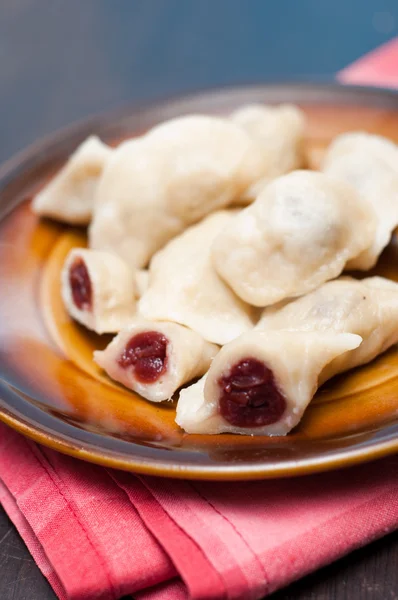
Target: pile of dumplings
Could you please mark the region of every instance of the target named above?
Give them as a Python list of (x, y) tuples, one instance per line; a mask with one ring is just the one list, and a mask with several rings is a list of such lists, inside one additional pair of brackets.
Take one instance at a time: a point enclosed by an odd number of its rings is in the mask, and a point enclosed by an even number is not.
[(382, 137), (359, 132), (346, 133), (335, 138), (327, 150), (320, 171), (305, 170), (305, 117), (297, 106), (248, 105), (225, 117), (187, 115), (159, 124), (144, 135), (126, 141), (112, 149), (93, 136), (83, 143), (48, 185), (32, 200), (35, 213), (71, 224), (88, 225), (88, 248), (73, 248), (67, 256), (61, 275), (62, 297), (70, 317), (99, 334), (117, 334), (103, 351), (95, 351), (93, 359), (110, 377), (152, 402), (168, 401), (178, 393), (176, 423), (188, 433), (211, 434), (226, 432), (254, 435), (285, 435), (298, 424), (318, 387), (333, 375), (366, 363), (398, 341), (398, 283), (376, 276), (359, 280), (341, 275), (346, 269), (367, 270), (374, 266), (398, 222), (398, 147)]

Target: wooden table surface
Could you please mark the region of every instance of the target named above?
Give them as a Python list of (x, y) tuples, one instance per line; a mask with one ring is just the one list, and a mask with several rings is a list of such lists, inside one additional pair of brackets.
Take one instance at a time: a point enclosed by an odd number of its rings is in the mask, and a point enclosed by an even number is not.
[[(398, 0), (299, 0), (3, 0), (0, 4), (0, 160), (4, 160), (29, 143), (53, 130), (90, 114), (132, 102), (200, 88), (235, 83), (298, 78), (332, 79), (334, 73), (363, 54), (398, 34)], [(398, 600), (398, 534), (392, 534), (307, 577), (273, 596), (277, 600)], [(49, 600), (55, 597), (9, 520), (0, 507), (0, 600)]]

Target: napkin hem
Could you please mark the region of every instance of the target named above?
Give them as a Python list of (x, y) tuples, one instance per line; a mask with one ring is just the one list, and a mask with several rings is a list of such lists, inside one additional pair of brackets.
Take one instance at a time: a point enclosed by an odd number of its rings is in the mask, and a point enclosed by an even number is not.
[[(213, 504), (196, 486), (194, 482), (187, 482), (198, 496), (203, 501), (218, 515), (220, 519), (224, 520), (241, 540), (253, 557), (262, 574), (264, 581), (257, 584), (253, 589), (253, 593), (249, 600), (254, 600), (258, 597), (257, 595), (259, 592), (261, 596), (268, 594), (268, 589), (270, 585), (270, 581), (265, 568), (259, 556), (249, 543), (243, 536), (234, 523)], [(245, 573), (242, 571), (243, 575), (246, 577)], [(240, 569), (242, 570), (241, 565), (239, 565)], [(249, 580), (248, 583), (250, 585)]]
[(16, 500), (2, 479), (0, 477), (0, 503), (18, 532), (40, 571), (46, 579), (60, 600), (68, 600), (67, 594), (65, 588), (48, 558), (43, 546), (37, 537), (31, 526), (19, 508)]
[[(196, 495), (194, 503), (200, 503), (205, 506), (208, 519), (214, 515), (218, 516), (211, 508), (209, 504), (203, 502), (200, 497), (188, 482), (173, 480), (173, 494), (171, 495), (165, 490), (161, 480), (150, 478), (145, 478), (144, 482), (161, 506), (179, 527), (201, 550), (216, 571), (222, 579), (228, 600), (234, 600), (240, 598), (251, 600), (257, 597), (259, 581), (255, 578), (250, 582), (242, 568), (242, 562), (238, 563), (214, 526), (213, 522), (211, 527), (200, 512), (191, 506), (192, 494)], [(242, 559), (242, 543), (235, 533), (234, 550)], [(263, 596), (264, 578), (260, 577), (261, 593)], [(217, 526), (221, 526), (219, 518)], [(253, 565), (249, 562), (249, 568)]]
[[(376, 502), (382, 512), (390, 500), (394, 499), (393, 494), (397, 494), (398, 485), (395, 490), (389, 490), (376, 498), (369, 499), (340, 515), (335, 516), (310, 530), (291, 539), (274, 549), (264, 554), (264, 559), (267, 560), (267, 555), (272, 555), (272, 560), (269, 561), (275, 571), (270, 577), (271, 583), (268, 594), (272, 593), (317, 570), (332, 563), (350, 553), (398, 529), (398, 503), (395, 499), (396, 512), (376, 530), (361, 528), (357, 529), (362, 533), (358, 534), (353, 530), (354, 522), (363, 527), (362, 518), (358, 515), (367, 507), (371, 507), (373, 513)], [(313, 561), (309, 563), (308, 554), (302, 553), (299, 557), (300, 563), (295, 559), (291, 559), (300, 547), (300, 540), (304, 538), (307, 545), (310, 540), (312, 545), (320, 550)], [(327, 530), (335, 524), (344, 530), (344, 547), (338, 546), (331, 553), (330, 534)], [(290, 563), (294, 568), (293, 573), (287, 573), (285, 577), (281, 577), (281, 565), (286, 565), (286, 557), (290, 551)], [(351, 522), (350, 538), (347, 545), (347, 530), (344, 526), (347, 522)], [(389, 518), (387, 513), (385, 519)]]
[(33, 454), (42, 468), (47, 474), (57, 491), (65, 502), (75, 521), (79, 526), (102, 568), (109, 585), (110, 596), (112, 600), (116, 600), (119, 598), (110, 573), (107, 567), (106, 562), (97, 549), (86, 528), (82, 522), (73, 505), (70, 501), (67, 495), (63, 489), (64, 484), (44, 454), (40, 446), (29, 440), (28, 443)]

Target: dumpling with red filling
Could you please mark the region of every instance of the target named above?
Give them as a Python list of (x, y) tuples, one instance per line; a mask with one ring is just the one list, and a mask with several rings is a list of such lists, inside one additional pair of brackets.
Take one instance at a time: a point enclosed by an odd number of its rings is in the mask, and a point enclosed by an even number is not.
[(228, 432), (255, 435), (285, 435), (298, 424), (318, 387), (332, 376), (368, 362), (398, 341), (398, 284), (378, 276), (360, 281), (348, 278), (328, 282), (306, 296), (265, 310), (262, 318), (254, 330), (243, 335), (223, 347), (215, 358), (205, 379), (181, 391), (177, 409), (176, 421), (188, 433), (215, 433)]
[(48, 184), (35, 197), (32, 204), (33, 211), (42, 216), (48, 217), (71, 224), (84, 225), (90, 223), (98, 182), (105, 166), (113, 151), (110, 147), (106, 145), (96, 136), (91, 136), (80, 145), (67, 162)]
[(307, 171), (295, 171), (271, 181), (252, 205), (242, 210), (238, 218), (231, 221), (213, 242), (213, 262), (218, 273), (242, 300), (252, 305), (262, 307), (276, 303), (286, 298), (300, 296), (314, 289), (326, 281), (337, 277), (343, 270), (347, 262), (360, 254), (371, 242), (375, 228), (375, 218), (373, 210), (364, 203), (349, 186), (322, 173)]
[(177, 406), (176, 423), (188, 433), (205, 434), (216, 434), (225, 432), (250, 435), (285, 435), (298, 423), (306, 407), (317, 389), (317, 376), (327, 364), (337, 357), (359, 346), (362, 341), (360, 336), (349, 334), (336, 334), (332, 332), (309, 332), (273, 331), (267, 332), (257, 330), (245, 334), (221, 348), (207, 375), (193, 385), (181, 390)]
[(206, 341), (197, 333), (181, 325), (170, 322), (152, 322), (138, 318), (134, 320), (113, 339), (104, 351), (95, 351), (94, 360), (106, 371), (109, 376), (152, 402), (159, 402), (171, 399), (175, 391), (184, 384), (206, 372), (218, 350), (217, 346)]
[(70, 315), (81, 324), (99, 334), (118, 332), (131, 321), (136, 312), (136, 286), (134, 272), (120, 258), (110, 253), (88, 249), (74, 248), (67, 254), (61, 276), (61, 291), (65, 307)]

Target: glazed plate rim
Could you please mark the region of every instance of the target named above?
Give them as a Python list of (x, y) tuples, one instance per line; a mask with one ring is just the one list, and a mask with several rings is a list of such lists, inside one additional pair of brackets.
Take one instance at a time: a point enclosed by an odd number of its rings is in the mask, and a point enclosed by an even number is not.
[[(150, 475), (191, 479), (228, 480), (275, 478), (303, 475), (335, 469), (369, 461), (398, 452), (398, 424), (394, 423), (379, 428), (377, 437), (365, 447), (354, 445), (348, 448), (327, 450), (323, 453), (314, 456), (280, 461), (238, 464), (219, 463), (197, 464), (189, 459), (180, 461), (171, 459), (172, 450), (149, 445), (139, 444), (141, 456), (133, 454), (137, 445), (132, 442), (84, 430), (43, 410), (35, 404), (23, 398), (24, 390), (17, 390), (0, 377), (0, 421), (37, 442), (69, 455), (104, 466)], [(292, 93), (292, 103), (301, 101), (314, 104), (341, 104), (360, 103), (366, 106), (383, 106), (398, 111), (398, 91), (382, 88), (359, 86), (348, 86), (336, 83), (313, 83), (301, 82), (264, 83), (203, 89), (184, 95), (175, 95), (148, 103), (144, 107), (142, 102), (87, 118), (59, 130), (30, 145), (0, 166), (0, 193), (29, 168), (39, 164), (43, 158), (69, 139), (77, 143), (106, 124), (111, 125), (130, 116), (138, 111), (150, 112), (167, 105), (174, 111), (191, 101), (200, 106), (201, 102), (217, 108), (217, 103), (225, 101), (230, 95), (267, 94), (268, 101)], [(18, 204), (11, 202), (0, 215), (1, 219)], [(114, 449), (107, 447), (109, 439)]]

